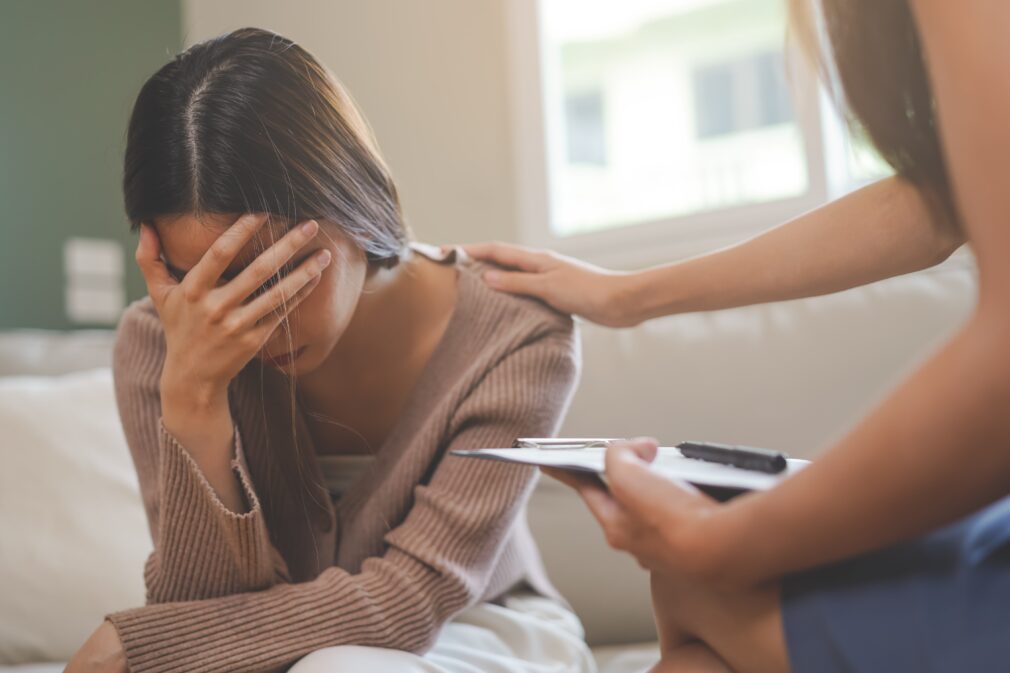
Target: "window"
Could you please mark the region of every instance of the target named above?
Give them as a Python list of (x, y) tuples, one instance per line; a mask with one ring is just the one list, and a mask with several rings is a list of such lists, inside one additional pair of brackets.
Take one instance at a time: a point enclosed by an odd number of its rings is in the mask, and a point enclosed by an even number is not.
[(649, 248), (659, 239), (739, 238), (825, 202), (831, 192), (886, 175), (886, 168), (865, 142), (850, 139), (827, 108), (809, 72), (792, 71), (785, 50), (786, 13), (782, 0), (512, 0), (520, 189), (526, 191), (522, 213), (526, 241), (593, 257), (592, 252), (612, 248), (619, 232), (622, 244), (633, 238)]
[(553, 230), (560, 236), (732, 206), (802, 195), (807, 186), (803, 151), (782, 69), (783, 15), (777, 0), (742, 0), (594, 2), (583, 0), (543, 0), (545, 58), (556, 60), (559, 76), (556, 90), (546, 92), (548, 105), (556, 105), (567, 151), (551, 164)]
[(565, 106), (567, 152), (567, 162), (572, 165), (585, 164), (600, 166), (606, 166), (606, 145), (602, 93), (598, 90), (584, 92), (577, 92), (566, 95)]
[(727, 63), (701, 66), (694, 72), (693, 93), (695, 108), (695, 125), (699, 139), (724, 136), (765, 127), (791, 123), (793, 119), (792, 107), (784, 77), (783, 60), (779, 52), (765, 52)]
[(734, 99), (734, 73), (732, 68), (724, 65), (702, 67), (694, 75), (695, 123), (698, 138), (707, 138), (727, 135), (736, 130), (740, 130), (741, 125), (737, 123), (735, 111), (728, 103)]

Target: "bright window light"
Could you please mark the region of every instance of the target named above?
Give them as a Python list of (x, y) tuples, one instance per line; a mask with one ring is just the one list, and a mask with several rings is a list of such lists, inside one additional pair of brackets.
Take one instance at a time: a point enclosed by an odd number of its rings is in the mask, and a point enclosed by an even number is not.
[(562, 237), (733, 207), (787, 199), (807, 193), (809, 180), (801, 132), (796, 121), (784, 64), (785, 14), (780, 0), (541, 0), (541, 11), (551, 230)]

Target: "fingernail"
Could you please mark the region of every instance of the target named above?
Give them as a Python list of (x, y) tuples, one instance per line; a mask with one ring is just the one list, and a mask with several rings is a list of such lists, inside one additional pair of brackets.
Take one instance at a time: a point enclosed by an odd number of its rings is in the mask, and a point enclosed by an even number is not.
[(495, 285), (499, 283), (501, 279), (501, 276), (500, 272), (490, 271), (485, 273), (484, 278), (485, 282), (491, 285)]
[(314, 233), (318, 227), (318, 223), (314, 220), (310, 220), (305, 222), (300, 225), (303, 232), (310, 235)]
[(322, 269), (329, 265), (332, 258), (332, 255), (329, 250), (322, 250), (318, 257), (318, 261), (320, 269)]

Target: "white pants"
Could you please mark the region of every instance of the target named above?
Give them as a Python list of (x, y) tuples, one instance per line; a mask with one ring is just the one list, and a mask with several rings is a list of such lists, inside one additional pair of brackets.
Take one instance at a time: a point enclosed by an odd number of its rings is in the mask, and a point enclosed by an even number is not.
[(359, 646), (341, 646), (326, 648), (311, 653), (296, 663), (288, 673), (394, 672), (399, 673), (597, 673), (591, 652), (583, 639), (582, 626), (575, 615), (553, 600), (528, 594), (506, 597), (505, 607), (484, 603), (466, 610), (445, 626), (431, 650), (422, 656), (398, 650)]

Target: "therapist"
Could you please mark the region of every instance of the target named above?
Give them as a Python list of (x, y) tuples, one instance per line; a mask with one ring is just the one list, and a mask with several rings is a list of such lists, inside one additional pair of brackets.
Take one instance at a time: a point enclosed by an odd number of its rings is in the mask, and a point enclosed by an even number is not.
[(1010, 3), (1000, 0), (826, 0), (822, 1), (828, 45), (817, 45), (808, 3), (792, 0), (792, 20), (812, 54), (836, 69), (846, 105), (897, 174), (735, 247), (690, 260), (634, 273), (614, 273), (563, 256), (500, 244), (469, 245), (469, 254), (507, 268), (486, 273), (486, 283), (503, 291), (531, 296), (605, 326), (630, 326), (660, 315), (717, 309), (824, 294), (930, 267), (967, 241), (977, 258), (979, 279), (975, 311), (954, 336), (871, 413), (809, 467), (771, 491), (747, 494), (722, 505), (684, 484), (667, 480), (647, 470), (656, 444), (645, 439), (612, 448), (607, 455), (608, 490), (597, 480), (554, 474), (579, 490), (613, 546), (630, 552), (650, 571), (662, 658), (653, 671), (815, 672), (1010, 671), (1010, 124)]

